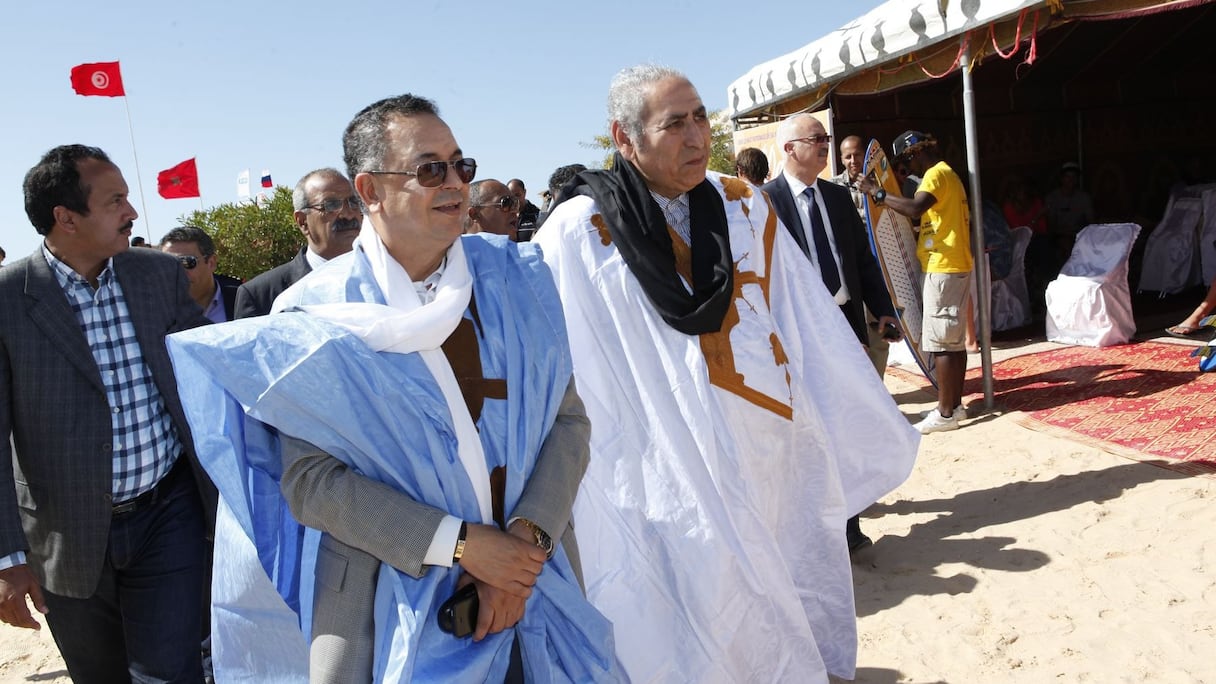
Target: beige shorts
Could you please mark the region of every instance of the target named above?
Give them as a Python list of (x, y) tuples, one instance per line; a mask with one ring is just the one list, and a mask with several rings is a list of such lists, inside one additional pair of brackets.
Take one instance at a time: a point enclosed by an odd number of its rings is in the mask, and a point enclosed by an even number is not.
[(966, 303), (970, 296), (972, 273), (926, 273), (923, 286), (924, 304), (922, 322), (922, 350), (928, 352), (954, 352), (965, 351), (965, 322), (963, 318)]

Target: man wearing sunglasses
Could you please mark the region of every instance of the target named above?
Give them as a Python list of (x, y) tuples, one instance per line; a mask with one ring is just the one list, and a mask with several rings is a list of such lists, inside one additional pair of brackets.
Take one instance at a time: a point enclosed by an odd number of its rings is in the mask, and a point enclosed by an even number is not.
[(161, 251), (173, 255), (185, 270), (190, 289), (191, 296), (211, 322), (220, 323), (233, 320), (236, 309), (235, 302), (241, 281), (236, 278), (216, 273), (217, 259), (214, 241), (204, 230), (193, 226), (182, 226), (169, 231), (158, 244)]
[(268, 314), (276, 297), (293, 284), (328, 261), (349, 252), (361, 228), (362, 214), (358, 199), (350, 182), (340, 171), (332, 168), (323, 168), (309, 172), (298, 181), (293, 192), (294, 221), (307, 241), (295, 258), (253, 278), (238, 289), (236, 299), (236, 319)]
[(558, 283), (578, 375), (592, 423), (592, 456), (575, 509), (580, 537), (595, 540), (582, 554), (589, 598), (614, 624), (618, 654), (632, 681), (827, 681), (827, 672), (853, 679), (857, 632), (844, 521), (905, 479), (915, 457), (916, 437), (877, 377), (820, 278), (788, 231), (781, 227), (765, 195), (743, 180), (707, 171), (711, 139), (707, 108), (686, 76), (664, 67), (646, 65), (623, 70), (611, 83), (608, 101), (610, 136), (616, 149), (611, 170), (581, 172), (566, 187), (536, 240)]
[(519, 201), (506, 185), (494, 179), (477, 180), (469, 186), (469, 206), (465, 223), (465, 233), (484, 232), (508, 236), (513, 242), (518, 240), (518, 228), (520, 213)]
[[(560, 301), (538, 249), (493, 235), (462, 235), (476, 162), (464, 154), (431, 100), (405, 95), (376, 102), (355, 115), (342, 138), (348, 172), (367, 212), (355, 248), (280, 294), (270, 315), (169, 340), (183, 382), (204, 384), (186, 404), (189, 415), (226, 437), (201, 453), (209, 468), (242, 474), (219, 485), (223, 499), (236, 515), (217, 538), (217, 560), (226, 575), (246, 578), (265, 594), (241, 594), (216, 585), (217, 633), (231, 649), (217, 648), (216, 679), (263, 681), (308, 664), (311, 682), (370, 682), (374, 671), (391, 681), (520, 681), (523, 671), (565, 670), (557, 678), (613, 681), (612, 626), (584, 599), (569, 514), (587, 461), (590, 427), (574, 384)], [(276, 598), (267, 571), (286, 560), (301, 559), (300, 586), (282, 585)], [(471, 639), (440, 629), (440, 608), (452, 599), (451, 614), (468, 620)], [(304, 605), (306, 645), (294, 606), (307, 595), (312, 603)], [(294, 519), (311, 528), (302, 539)], [(210, 396), (230, 402), (219, 412)], [(296, 577), (293, 565), (274, 576)]]

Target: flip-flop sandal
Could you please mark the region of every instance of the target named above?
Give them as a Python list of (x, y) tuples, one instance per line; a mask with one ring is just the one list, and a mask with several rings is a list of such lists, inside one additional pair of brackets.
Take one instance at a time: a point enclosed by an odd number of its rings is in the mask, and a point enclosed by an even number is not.
[(1200, 332), (1200, 328), (1178, 325), (1166, 328), (1165, 327), (1165, 332), (1173, 337), (1185, 339), (1195, 339), (1196, 334)]

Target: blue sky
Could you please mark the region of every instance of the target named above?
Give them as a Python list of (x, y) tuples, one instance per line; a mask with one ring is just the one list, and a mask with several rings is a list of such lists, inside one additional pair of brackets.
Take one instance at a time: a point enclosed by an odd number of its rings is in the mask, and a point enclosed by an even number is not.
[[(255, 191), (262, 168), (269, 168), (277, 185), (292, 186), (308, 169), (341, 165), (340, 133), (356, 111), (382, 97), (409, 91), (435, 100), (465, 152), (479, 161), (479, 178), (523, 178), (534, 203), (554, 167), (575, 162), (593, 165), (603, 154), (580, 145), (605, 129), (605, 95), (612, 76), (623, 67), (644, 62), (658, 62), (686, 72), (711, 110), (726, 107), (726, 86), (756, 64), (801, 47), (881, 4), (879, 0), (840, 2), (781, 0), (753, 5), (718, 0), (592, 3), (379, 2), (279, 3), (220, 0), (194, 3), (47, 1), (11, 3), (6, 9), (6, 33), (0, 52), (8, 71), (6, 105), (0, 109), (0, 238), (10, 261), (30, 254), (41, 241), (24, 214), (21, 184), (25, 173), (48, 148), (67, 143), (91, 144), (106, 150), (125, 174), (139, 218), (134, 232), (155, 241), (200, 203), (197, 199), (162, 200), (156, 193), (156, 172), (196, 156), (204, 206), (236, 201), (236, 174), (249, 167)], [(69, 70), (78, 63), (120, 60), (138, 155), (139, 179), (123, 98), (78, 97), (69, 86)]]

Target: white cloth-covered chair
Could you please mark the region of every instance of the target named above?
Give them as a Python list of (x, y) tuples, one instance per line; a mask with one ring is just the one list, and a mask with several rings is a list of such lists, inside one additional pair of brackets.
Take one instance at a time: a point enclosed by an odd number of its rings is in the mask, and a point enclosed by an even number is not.
[(1013, 238), (1012, 267), (1007, 277), (991, 282), (991, 317), (993, 330), (1005, 330), (1028, 325), (1031, 321), (1031, 311), (1028, 288), (1025, 276), (1024, 261), (1026, 252), (1032, 236), (1032, 231), (1027, 225), (1011, 229)]
[(1200, 197), (1187, 194), (1173, 193), (1160, 222), (1147, 238), (1138, 290), (1159, 292), (1163, 295), (1176, 293), (1201, 282), (1200, 263), (1200, 253), (1197, 243), (1203, 222), (1203, 206)]
[(1086, 227), (1078, 234), (1071, 255), (1058, 276), (1046, 289), (1046, 334), (1049, 341), (1088, 346), (1103, 347), (1127, 342), (1135, 332), (1128, 277), (1128, 261), (1130, 252), (1141, 229), (1138, 224), (1095, 224)]

